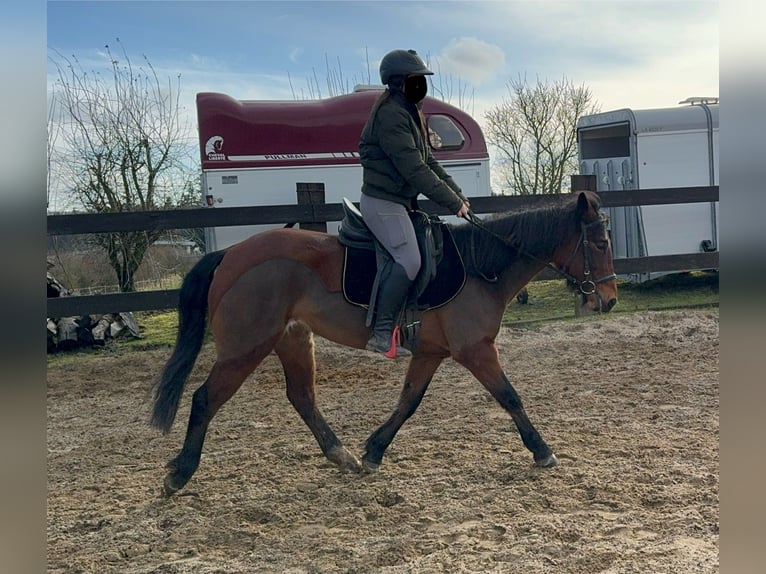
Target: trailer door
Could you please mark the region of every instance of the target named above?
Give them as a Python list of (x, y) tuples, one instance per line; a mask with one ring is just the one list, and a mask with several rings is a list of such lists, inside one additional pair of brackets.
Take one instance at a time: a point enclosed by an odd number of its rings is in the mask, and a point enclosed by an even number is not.
[[(597, 191), (614, 191), (635, 189), (636, 169), (634, 158), (635, 142), (632, 136), (632, 127), (630, 121), (625, 116), (621, 121), (580, 128), (578, 132), (578, 139), (580, 159), (580, 173), (584, 175), (596, 175)], [(639, 257), (644, 254), (643, 236), (641, 232), (640, 211), (634, 206), (606, 208), (610, 218), (610, 231), (614, 257), (619, 258)]]
[[(637, 143), (640, 166), (640, 185), (644, 189), (679, 187), (706, 186), (717, 184), (710, 180), (709, 169), (710, 156), (707, 130), (639, 134)], [(717, 248), (717, 237), (715, 219), (717, 204), (701, 203), (641, 206), (647, 254), (651, 256), (694, 253)]]

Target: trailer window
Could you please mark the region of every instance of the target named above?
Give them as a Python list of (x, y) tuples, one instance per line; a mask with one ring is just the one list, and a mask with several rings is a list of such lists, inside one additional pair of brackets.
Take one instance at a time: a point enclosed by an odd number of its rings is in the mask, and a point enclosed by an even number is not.
[(461, 131), (449, 117), (444, 115), (431, 115), (427, 121), (430, 145), (435, 150), (443, 151), (446, 150), (456, 150), (462, 148), (465, 142), (465, 139)]
[(628, 123), (623, 124), (601, 127), (593, 129), (584, 129), (580, 130), (580, 151), (581, 159), (596, 159), (622, 157), (630, 157), (630, 127)]

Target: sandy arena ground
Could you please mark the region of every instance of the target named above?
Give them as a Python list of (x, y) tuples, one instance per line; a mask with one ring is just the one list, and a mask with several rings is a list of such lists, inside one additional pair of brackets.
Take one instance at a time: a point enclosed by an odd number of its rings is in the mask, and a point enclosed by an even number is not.
[[(377, 475), (344, 475), (324, 459), (309, 431), (287, 401), (280, 363), (271, 355), (212, 422), (200, 468), (185, 489), (170, 499), (160, 497), (164, 466), (182, 444), (192, 391), (201, 383), (213, 361), (212, 346), (205, 347), (185, 393), (172, 434), (163, 437), (147, 425), (151, 386), (170, 350), (91, 355), (48, 369), (48, 571), (55, 573), (392, 573), (684, 573), (718, 573), (719, 478), (718, 309), (614, 315), (576, 322), (547, 324), (534, 330), (504, 329), (497, 339), (502, 361), (532, 420), (561, 461), (555, 469), (536, 469), (508, 416), (469, 373), (451, 360), (443, 363), (418, 411), (395, 438)], [(367, 436), (386, 419), (395, 405), (406, 365), (317, 340), (319, 405), (345, 445), (360, 455)]]

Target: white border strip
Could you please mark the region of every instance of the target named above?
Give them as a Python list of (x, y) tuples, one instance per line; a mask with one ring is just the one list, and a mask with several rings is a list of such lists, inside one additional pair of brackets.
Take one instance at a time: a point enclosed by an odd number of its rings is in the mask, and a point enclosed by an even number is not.
[(226, 157), (230, 161), (290, 161), (310, 159), (359, 159), (359, 152), (329, 152), (327, 153), (300, 153), (278, 154), (254, 155), (230, 155)]

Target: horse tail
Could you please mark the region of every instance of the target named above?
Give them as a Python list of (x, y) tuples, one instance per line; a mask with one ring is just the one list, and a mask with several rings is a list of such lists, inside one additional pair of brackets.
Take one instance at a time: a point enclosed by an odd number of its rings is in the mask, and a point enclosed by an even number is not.
[(154, 390), (153, 410), (150, 424), (159, 429), (165, 434), (169, 432), (174, 421), (184, 386), (203, 344), (206, 331), (207, 317), (207, 299), (214, 272), (223, 258), (225, 251), (217, 251), (204, 255), (184, 278), (179, 294), (179, 322), (176, 343), (172, 354), (165, 365), (160, 379)]

